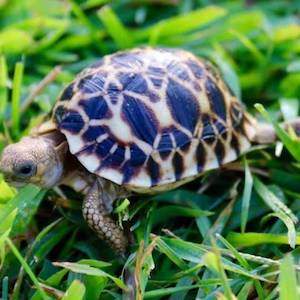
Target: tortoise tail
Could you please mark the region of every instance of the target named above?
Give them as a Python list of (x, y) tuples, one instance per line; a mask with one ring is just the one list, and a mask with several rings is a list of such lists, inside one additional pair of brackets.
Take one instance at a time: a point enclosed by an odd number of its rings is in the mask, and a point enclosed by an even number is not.
[[(256, 132), (251, 141), (255, 143), (262, 144), (269, 144), (275, 142), (278, 138), (272, 124), (258, 123), (256, 127)], [(300, 137), (300, 117), (299, 117), (292, 121), (287, 121), (281, 124), (281, 128), (282, 127), (286, 130), (287, 130), (291, 127), (295, 132), (298, 137)]]

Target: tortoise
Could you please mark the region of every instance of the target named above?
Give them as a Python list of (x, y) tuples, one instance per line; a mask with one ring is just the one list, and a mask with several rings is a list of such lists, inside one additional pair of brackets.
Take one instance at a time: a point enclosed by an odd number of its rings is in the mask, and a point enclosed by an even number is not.
[[(115, 200), (139, 193), (145, 194), (158, 193), (176, 188), (196, 178), (208, 170), (215, 169), (236, 159), (250, 148), (253, 143), (270, 143), (276, 140), (275, 133), (271, 126), (259, 124), (244, 108), (212, 64), (184, 50), (177, 49), (145, 47), (129, 50), (105, 56), (96, 63), (83, 70), (61, 93), (53, 109), (51, 118), (17, 143), (7, 146), (3, 151), (0, 167), (6, 181), (16, 186), (32, 183), (48, 189), (57, 185), (67, 185), (84, 195), (82, 211), (88, 225), (118, 253), (125, 253), (128, 242), (127, 236), (111, 216), (112, 205)], [(300, 133), (300, 119), (290, 124)]]

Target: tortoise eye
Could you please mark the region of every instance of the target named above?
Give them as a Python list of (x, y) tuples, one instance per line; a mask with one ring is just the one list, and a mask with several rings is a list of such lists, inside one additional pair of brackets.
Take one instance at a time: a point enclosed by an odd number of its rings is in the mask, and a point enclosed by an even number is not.
[(27, 178), (25, 177), (30, 177), (34, 175), (35, 175), (36, 171), (36, 167), (34, 163), (32, 162), (25, 162), (16, 168), (15, 172), (18, 177)]

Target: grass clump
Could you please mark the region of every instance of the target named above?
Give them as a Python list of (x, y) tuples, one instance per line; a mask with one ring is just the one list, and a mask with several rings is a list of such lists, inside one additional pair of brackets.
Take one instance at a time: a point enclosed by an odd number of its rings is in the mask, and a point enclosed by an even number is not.
[(298, 230), (300, 187), (299, 142), (276, 126), (280, 121), (290, 119), (299, 115), (300, 73), (300, 26), (297, 18), (300, 9), (298, 1), (221, 1), (214, 4), (210, 1), (192, 0), (129, 1), (88, 0), (0, 1), (0, 147), (19, 139), (48, 115), (60, 91), (83, 68), (108, 53), (141, 45), (163, 46), (184, 48), (217, 64), (229, 86), (242, 100), (252, 114), (261, 120), (265, 118), (274, 124), (285, 147), (277, 157), (273, 146), (258, 147), (236, 162), (222, 169), (209, 172), (199, 179), (177, 190), (152, 197), (126, 200), (117, 204), (115, 211), (121, 220), (129, 220), (136, 240), (125, 265), (87, 228), (80, 214), (81, 199), (71, 191), (65, 191), (69, 197), (65, 198), (55, 191), (45, 191), (30, 185), (17, 192), (0, 179), (0, 246), (2, 299), (119, 299), (123, 292), (128, 292), (124, 267), (135, 275), (137, 299), (295, 299), (299, 298), (299, 241)]

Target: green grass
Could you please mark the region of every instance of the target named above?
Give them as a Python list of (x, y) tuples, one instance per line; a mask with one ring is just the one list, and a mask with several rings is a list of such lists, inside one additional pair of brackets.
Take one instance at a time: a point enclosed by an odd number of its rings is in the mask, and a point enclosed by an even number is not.
[(127, 200), (121, 199), (115, 206), (114, 213), (119, 220), (130, 224), (136, 243), (132, 245), (126, 263), (115, 256), (86, 226), (80, 211), (81, 197), (70, 190), (64, 190), (68, 198), (63, 198), (55, 190), (45, 191), (33, 186), (28, 186), (17, 192), (0, 179), (0, 296), (4, 299), (119, 299), (128, 289), (124, 269), (131, 270), (137, 280), (137, 299), (261, 299), (273, 299), (294, 300), (299, 298), (300, 241), (298, 219), (300, 215), (300, 183), (299, 143), (292, 134), (288, 135), (278, 127), (279, 122), (299, 115), (300, 75), (300, 48), (299, 1), (226, 1), (194, 0), (175, 1), (171, 0), (150, 1), (66, 0), (3, 0), (0, 6), (0, 151), (7, 144), (24, 136), (49, 113), (60, 91), (84, 67), (109, 53), (141, 45), (181, 47), (210, 60), (218, 66), (230, 87), (241, 99), (249, 111), (259, 119), (273, 123), (284, 146), (282, 152), (280, 146), (258, 147), (227, 168), (210, 172), (194, 182), (174, 191), (152, 197), (140, 197)]

